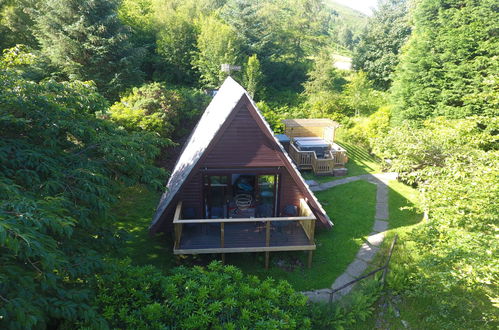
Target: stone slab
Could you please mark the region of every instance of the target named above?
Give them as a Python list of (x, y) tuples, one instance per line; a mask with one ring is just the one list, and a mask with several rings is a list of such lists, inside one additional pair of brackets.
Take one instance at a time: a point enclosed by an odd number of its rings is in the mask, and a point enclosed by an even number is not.
[(386, 203), (376, 203), (376, 213), (375, 218), (384, 220), (388, 219), (389, 214), (388, 213), (388, 204)]
[(367, 239), (368, 243), (372, 246), (374, 246), (379, 247), (383, 241), (385, 233), (383, 232), (378, 233), (374, 232), (367, 237)]
[(356, 258), (360, 259), (366, 262), (371, 262), (379, 249), (380, 248), (375, 247), (371, 247), (368, 243), (364, 243), (360, 248), (356, 256)]
[(364, 261), (359, 259), (355, 259), (348, 267), (346, 271), (348, 274), (354, 277), (358, 277), (365, 271), (368, 266), (368, 264)]
[(373, 228), (374, 231), (379, 232), (383, 232), (387, 230), (388, 228), (388, 222), (386, 221), (376, 219)]
[(386, 185), (382, 184), (378, 184), (378, 187), (376, 195), (376, 199), (377, 203), (388, 203), (388, 189)]
[(347, 273), (345, 272), (337, 278), (331, 287), (333, 290), (338, 288), (356, 279)]
[(303, 294), (308, 297), (309, 300), (313, 302), (329, 302), (330, 297), (330, 293), (322, 292), (318, 292), (314, 291), (312, 292), (304, 292)]
[(334, 169), (333, 170), (333, 176), (344, 176), (348, 174), (348, 170), (345, 168), (336, 168)]
[(314, 180), (305, 180), (305, 181), (310, 187), (317, 186), (318, 186), (318, 183)]

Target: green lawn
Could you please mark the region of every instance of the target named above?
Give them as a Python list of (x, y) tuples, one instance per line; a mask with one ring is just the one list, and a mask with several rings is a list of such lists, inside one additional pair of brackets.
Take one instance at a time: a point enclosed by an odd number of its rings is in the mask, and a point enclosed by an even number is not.
[[(340, 145), (347, 150), (347, 154), (349, 158), (346, 168), (348, 169), (348, 173), (346, 177), (354, 176), (371, 173), (381, 173), (381, 169), (378, 162), (366, 151), (362, 148), (339, 140), (335, 142)], [(323, 176), (318, 176), (314, 175), (312, 171), (302, 171), (302, 174), (305, 180), (314, 180), (321, 183), (329, 181), (337, 180), (345, 177)]]
[[(365, 237), (371, 232), (374, 221), (376, 186), (363, 180), (335, 187), (326, 191), (318, 192), (317, 196), (335, 225), (331, 230), (319, 230), (316, 234), (317, 249), (314, 254), (312, 269), (306, 269), (306, 254), (298, 252), (276, 253), (271, 253), (271, 266), (269, 270), (264, 269), (264, 263), (263, 254), (236, 254), (228, 255), (226, 261), (241, 268), (247, 273), (254, 274), (262, 278), (269, 276), (278, 279), (284, 279), (290, 282), (296, 290), (303, 290), (329, 288), (334, 281), (346, 268), (354, 258)], [(297, 260), (303, 265), (292, 270), (286, 270), (275, 265), (280, 260), (284, 260), (286, 264), (293, 265)]]
[(124, 232), (125, 242), (124, 249), (119, 252), (118, 257), (129, 257), (135, 265), (140, 265), (151, 264), (166, 271), (170, 269), (174, 266), (175, 262), (171, 249), (172, 243), (169, 235), (158, 235), (152, 238), (148, 232), (148, 228), (160, 197), (160, 193), (156, 192), (152, 192), (141, 186), (123, 189), (119, 196), (119, 200), (113, 209), (113, 214), (115, 215), (117, 228)]

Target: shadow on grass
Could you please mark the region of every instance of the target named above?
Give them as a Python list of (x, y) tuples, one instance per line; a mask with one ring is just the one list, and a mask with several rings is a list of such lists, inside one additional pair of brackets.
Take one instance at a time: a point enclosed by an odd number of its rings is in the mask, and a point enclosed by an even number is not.
[(175, 262), (171, 247), (172, 245), (171, 235), (161, 234), (151, 237), (148, 232), (148, 228), (160, 197), (160, 193), (156, 192), (152, 192), (141, 186), (136, 186), (123, 189), (119, 196), (119, 200), (113, 209), (113, 213), (116, 219), (115, 224), (118, 230), (120, 230), (125, 241), (123, 249), (118, 253), (117, 257), (123, 258), (127, 257), (131, 258), (132, 262), (137, 265), (143, 265), (150, 264), (166, 271), (174, 266)]

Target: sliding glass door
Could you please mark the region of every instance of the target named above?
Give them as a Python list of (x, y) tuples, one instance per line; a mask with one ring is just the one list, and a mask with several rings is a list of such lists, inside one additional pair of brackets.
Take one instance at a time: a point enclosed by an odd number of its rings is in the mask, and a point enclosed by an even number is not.
[(227, 217), (227, 208), (229, 196), (228, 192), (229, 184), (228, 176), (224, 175), (206, 175), (204, 179), (204, 190), (205, 208), (205, 212), (206, 218), (214, 219)]

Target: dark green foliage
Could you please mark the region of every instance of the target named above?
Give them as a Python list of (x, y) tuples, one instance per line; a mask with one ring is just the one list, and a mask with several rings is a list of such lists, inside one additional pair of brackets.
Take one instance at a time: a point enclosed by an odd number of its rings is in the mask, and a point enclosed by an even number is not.
[(353, 57), (353, 65), (355, 69), (364, 71), (368, 74), (368, 78), (374, 82), (374, 86), (378, 89), (387, 90), (390, 86), (392, 82), (392, 75), (399, 61), (399, 54), (402, 46), (406, 41), (410, 34), (411, 30), (408, 15), (407, 0), (385, 0), (374, 13), (368, 22), (355, 49)]
[(226, 24), (215, 16), (201, 17), (197, 23), (197, 28), (199, 32), (197, 36), (196, 49), (192, 64), (200, 73), (200, 80), (205, 87), (216, 89), (221, 86), (223, 80), (227, 77), (228, 73), (221, 70), (221, 65), (226, 64), (233, 65), (240, 64), (240, 53), (239, 49), (240, 45), (234, 28)]
[(196, 50), (196, 40), (197, 34), (192, 19), (181, 13), (171, 13), (160, 20), (161, 28), (157, 35), (157, 51), (164, 62), (162, 66), (163, 70), (159, 75), (162, 79), (176, 83), (193, 84), (198, 77), (192, 65), (193, 55)]
[(264, 85), (271, 89), (283, 92), (287, 90), (297, 93), (304, 91), (302, 85), (307, 79), (307, 73), (310, 68), (310, 61), (295, 61), (287, 60), (268, 62), (261, 60), (262, 73), (264, 74)]
[(40, 2), (36, 0), (0, 0), (0, 51), (4, 49), (13, 47), (17, 44), (24, 44), (35, 48), (38, 44), (33, 32), (33, 25), (34, 27), (33, 17), (36, 10), (39, 6)]
[(119, 92), (142, 81), (143, 73), (139, 70), (144, 50), (135, 47), (130, 41), (130, 30), (119, 21), (117, 14), (118, 0), (48, 0), (40, 10), (41, 15), (37, 16), (37, 36), (43, 51), (60, 70), (72, 79), (83, 80), (93, 80), (100, 91), (110, 98), (116, 97)]
[(185, 135), (206, 105), (209, 97), (197, 90), (186, 88), (176, 88), (178, 89), (167, 88), (164, 84), (156, 83), (151, 83), (138, 88), (134, 88), (129, 94), (122, 97), (120, 101), (111, 106), (108, 113), (102, 115), (106, 117), (122, 126), (129, 131), (145, 131), (154, 132), (164, 138), (170, 138)]
[(116, 238), (107, 216), (118, 186), (142, 183), (158, 188), (162, 185), (161, 179), (163, 171), (153, 166), (152, 161), (158, 154), (161, 141), (148, 134), (130, 134), (111, 123), (95, 118), (94, 111), (103, 109), (107, 103), (96, 91), (92, 84), (79, 82), (63, 83), (48, 80), (38, 83), (26, 80), (17, 69), (19, 65), (28, 65), (33, 56), (13, 48), (0, 63), (0, 236), (0, 327), (19, 329), (47, 326), (49, 320), (54, 323), (93, 320), (97, 326), (99, 319), (89, 304), (92, 293), (87, 282), (103, 265), (102, 254), (113, 248)]
[(347, 81), (342, 73), (334, 65), (334, 61), (331, 55), (331, 50), (323, 50), (314, 60), (314, 65), (308, 76), (308, 80), (304, 85), (305, 93), (311, 96), (316, 93), (323, 92), (341, 92)]
[(243, 76), (245, 88), (248, 92), (253, 99), (258, 91), (261, 96), (263, 92), (262, 80), (263, 76), (261, 72), (260, 62), (259, 61), (256, 54), (249, 57), (247, 63), (244, 68), (244, 76)]
[(346, 326), (352, 327), (359, 321), (363, 321), (373, 314), (373, 304), (378, 300), (382, 288), (378, 280), (365, 280), (358, 284), (362, 287), (355, 291), (343, 301), (329, 305), (330, 304), (312, 304), (310, 312), (312, 316), (312, 329), (342, 329)]
[(235, 29), (241, 44), (241, 52), (247, 56), (257, 55), (262, 65), (262, 71), (266, 79), (265, 84), (277, 89), (291, 89), (297, 91), (302, 91), (300, 86), (306, 79), (306, 73), (309, 67), (306, 56), (315, 54), (317, 50), (331, 41), (330, 30), (331, 10), (319, 0), (277, 2), (271, 1), (253, 2), (234, 0), (227, 3), (224, 7), (221, 14), (222, 18)]
[(493, 0), (476, 1), (472, 0), (424, 0), (419, 3), (414, 12), (414, 31), (401, 58), (400, 64), (396, 72), (393, 88), (394, 99), (396, 103), (394, 114), (395, 121), (399, 122), (405, 119), (417, 120), (435, 116), (444, 116), (450, 118), (464, 118), (471, 115), (483, 115), (492, 117), (499, 115), (497, 80), (499, 65), (497, 59), (499, 48), (497, 24), (499, 20), (499, 12), (497, 1)]
[(296, 328), (303, 329), (310, 328), (310, 321), (306, 315), (306, 298), (293, 290), (287, 282), (268, 279), (261, 281), (256, 276), (246, 276), (234, 266), (223, 266), (217, 262), (213, 262), (205, 269), (198, 266), (187, 268), (182, 267), (175, 269), (172, 275), (164, 276), (152, 266), (136, 267), (118, 265), (110, 272), (97, 278), (97, 295), (95, 303), (99, 311), (112, 328), (154, 328), (177, 327), (183, 329), (218, 328), (238, 329), (243, 328), (270, 329)]
[(273, 37), (266, 17), (259, 14), (260, 6), (255, 2), (250, 2), (242, 0), (229, 1), (224, 7), (221, 13), (222, 18), (237, 31), (238, 37), (242, 42), (243, 47), (242, 51), (248, 56), (255, 54), (261, 58), (268, 58), (273, 53), (272, 48)]
[(118, 14), (121, 22), (130, 28), (130, 42), (136, 47), (144, 49), (145, 53), (142, 59), (141, 71), (145, 72), (145, 80), (148, 81), (152, 80), (155, 73), (158, 70), (163, 66), (161, 59), (157, 53), (156, 42), (157, 27), (153, 21), (154, 9), (151, 0), (122, 0), (118, 10)]

